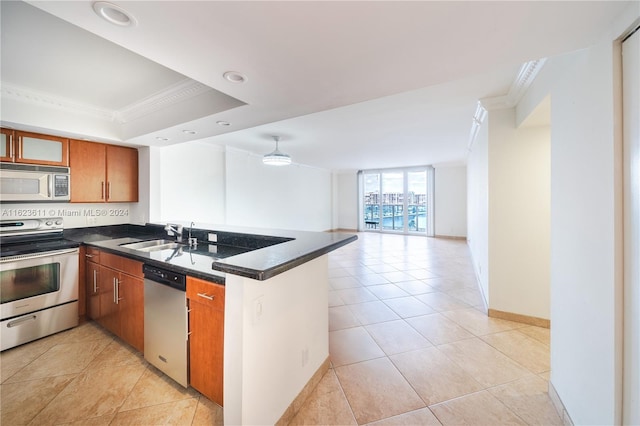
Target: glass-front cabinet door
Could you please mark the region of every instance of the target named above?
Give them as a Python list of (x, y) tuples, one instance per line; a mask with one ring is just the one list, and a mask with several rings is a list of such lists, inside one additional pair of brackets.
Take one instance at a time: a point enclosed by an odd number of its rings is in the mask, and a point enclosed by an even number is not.
[(10, 129), (1, 128), (0, 131), (0, 161), (5, 162), (14, 162), (14, 152), (13, 148), (14, 136), (14, 131)]
[(22, 163), (41, 164), (65, 166), (69, 166), (69, 140), (65, 138), (26, 132), (16, 131), (14, 141), (16, 153), (14, 162)]

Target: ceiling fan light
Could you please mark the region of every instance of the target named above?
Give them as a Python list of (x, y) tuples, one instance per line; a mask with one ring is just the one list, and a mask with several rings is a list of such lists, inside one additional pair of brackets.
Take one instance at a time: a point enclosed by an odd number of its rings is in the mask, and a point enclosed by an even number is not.
[(278, 147), (279, 137), (275, 136), (273, 137), (276, 142), (276, 149), (272, 152), (263, 156), (263, 164), (267, 165), (278, 166), (283, 166), (291, 164), (291, 157), (286, 154), (281, 152)]

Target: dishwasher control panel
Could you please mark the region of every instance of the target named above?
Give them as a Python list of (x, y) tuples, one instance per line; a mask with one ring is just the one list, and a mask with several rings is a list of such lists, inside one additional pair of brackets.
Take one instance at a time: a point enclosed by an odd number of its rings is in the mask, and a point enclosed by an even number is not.
[(182, 291), (186, 291), (186, 276), (182, 274), (145, 264), (143, 267), (144, 278), (155, 282), (169, 286)]

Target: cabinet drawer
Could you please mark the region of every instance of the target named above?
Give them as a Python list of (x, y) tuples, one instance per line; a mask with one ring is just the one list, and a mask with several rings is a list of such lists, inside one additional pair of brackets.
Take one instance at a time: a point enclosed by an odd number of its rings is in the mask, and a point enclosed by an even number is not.
[(187, 284), (186, 295), (188, 299), (191, 299), (215, 309), (223, 311), (224, 310), (225, 296), (225, 287), (221, 285), (212, 283), (204, 280), (188, 276), (187, 279)]
[(99, 263), (100, 263), (100, 256), (101, 252), (99, 249), (92, 247), (86, 246), (85, 258), (92, 262)]
[(116, 255), (110, 253), (102, 252), (100, 255), (100, 261), (101, 265), (106, 266), (121, 272), (134, 276), (138, 277), (143, 278), (142, 266), (142, 262), (141, 262), (124, 257)]

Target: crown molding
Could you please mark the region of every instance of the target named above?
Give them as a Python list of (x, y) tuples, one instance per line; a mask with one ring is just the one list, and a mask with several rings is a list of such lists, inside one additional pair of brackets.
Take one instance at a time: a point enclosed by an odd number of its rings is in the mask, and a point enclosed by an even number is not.
[(485, 109), (489, 110), (509, 108), (514, 107), (520, 100), (532, 83), (540, 70), (546, 61), (546, 57), (538, 60), (530, 61), (522, 65), (507, 94), (502, 96), (484, 98), (480, 100)]
[(38, 106), (56, 109), (74, 113), (86, 115), (108, 121), (115, 121), (115, 113), (112, 111), (86, 104), (79, 103), (71, 100), (46, 93), (2, 82), (0, 93), (2, 98), (15, 100)]
[(86, 115), (103, 120), (121, 124), (135, 120), (169, 106), (210, 91), (211, 88), (191, 79), (185, 79), (173, 85), (162, 91), (115, 111), (73, 101), (65, 98), (2, 82), (0, 92), (2, 98), (15, 100), (42, 107), (52, 108), (72, 113)]
[(115, 112), (118, 122), (125, 123), (135, 120), (172, 105), (194, 97), (212, 90), (210, 87), (191, 79), (184, 79), (162, 91), (127, 106)]
[(514, 107), (520, 100), (535, 78), (547, 59), (545, 58), (528, 62), (522, 65), (507, 94), (502, 96), (490, 97), (479, 99), (476, 111), (473, 118), (468, 145), (468, 151), (472, 151), (479, 129), (485, 118), (487, 111)]
[(486, 118), (487, 110), (480, 101), (478, 101), (476, 111), (472, 120), (472, 124), (470, 134), (468, 145), (468, 151), (472, 151), (477, 135), (479, 131), (480, 127)]

